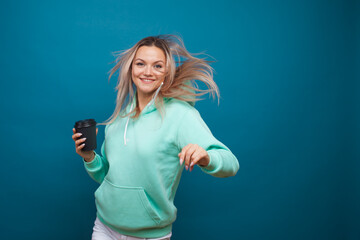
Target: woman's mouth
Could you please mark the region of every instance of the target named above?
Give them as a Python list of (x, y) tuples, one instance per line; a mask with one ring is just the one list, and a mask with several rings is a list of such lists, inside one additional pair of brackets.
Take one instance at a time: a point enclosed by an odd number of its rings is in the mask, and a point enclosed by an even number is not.
[(148, 84), (153, 82), (156, 80), (145, 78), (140, 78), (140, 79), (143, 83)]

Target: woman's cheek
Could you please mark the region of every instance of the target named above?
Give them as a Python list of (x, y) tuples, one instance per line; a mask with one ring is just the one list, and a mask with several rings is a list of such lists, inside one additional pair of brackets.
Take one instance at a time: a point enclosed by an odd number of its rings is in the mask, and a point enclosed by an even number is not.
[(140, 69), (136, 66), (134, 66), (133, 69), (133, 76), (135, 76), (135, 77), (140, 75), (141, 73), (141, 69)]

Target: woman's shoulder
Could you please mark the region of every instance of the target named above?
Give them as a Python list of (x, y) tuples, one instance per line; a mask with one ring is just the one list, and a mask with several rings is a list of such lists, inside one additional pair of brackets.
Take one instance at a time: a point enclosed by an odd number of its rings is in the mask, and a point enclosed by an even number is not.
[(193, 111), (196, 110), (192, 103), (174, 98), (170, 98), (165, 100), (166, 104), (166, 112), (180, 113), (184, 113), (189, 111)]

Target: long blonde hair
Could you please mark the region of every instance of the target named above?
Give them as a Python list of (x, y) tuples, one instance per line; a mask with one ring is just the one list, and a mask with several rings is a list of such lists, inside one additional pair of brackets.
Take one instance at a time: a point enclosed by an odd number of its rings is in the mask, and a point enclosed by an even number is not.
[[(152, 36), (144, 38), (129, 49), (122, 51), (114, 52), (116, 65), (110, 70), (109, 81), (113, 74), (119, 71), (118, 81), (116, 86), (117, 96), (115, 109), (112, 115), (103, 123), (99, 123), (96, 125), (107, 125), (112, 123), (118, 116), (123, 117), (130, 116), (134, 118), (138, 117), (140, 112), (138, 106), (134, 107), (128, 114), (125, 110), (130, 103), (134, 100), (135, 90), (135, 86), (132, 81), (132, 63), (138, 49), (142, 46), (155, 46), (163, 50), (166, 57), (166, 71), (164, 83), (155, 100), (156, 107), (160, 112), (162, 116), (164, 112), (163, 107), (163, 97), (168, 98), (173, 98), (189, 102), (190, 104), (194, 105), (196, 101), (203, 100), (195, 97), (210, 93), (215, 100), (215, 93), (219, 103), (220, 93), (217, 85), (213, 79), (213, 68), (207, 63), (214, 62), (192, 56), (202, 54), (190, 54), (186, 49), (182, 40), (178, 35), (166, 34), (164, 35)], [(195, 80), (205, 83), (208, 89), (200, 89)], [(134, 112), (135, 114), (131, 116)]]

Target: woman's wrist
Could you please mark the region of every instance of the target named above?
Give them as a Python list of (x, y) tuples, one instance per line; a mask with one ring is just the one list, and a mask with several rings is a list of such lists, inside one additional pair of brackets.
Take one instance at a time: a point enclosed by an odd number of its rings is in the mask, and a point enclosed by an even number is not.
[(88, 158), (84, 158), (85, 163), (86, 162), (90, 162), (94, 160), (95, 156), (95, 152), (93, 150), (92, 154), (93, 152), (92, 156)]

